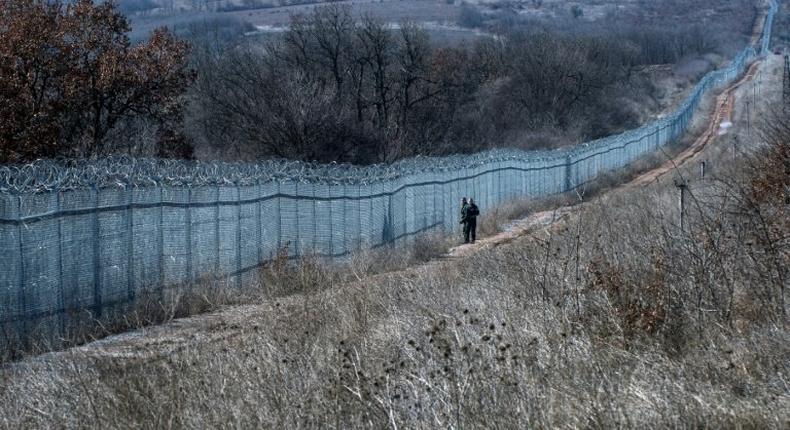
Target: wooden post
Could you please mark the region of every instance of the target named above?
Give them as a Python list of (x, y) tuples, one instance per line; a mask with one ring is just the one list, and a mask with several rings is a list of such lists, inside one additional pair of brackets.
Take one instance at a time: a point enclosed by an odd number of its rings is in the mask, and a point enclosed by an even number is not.
[(683, 232), (685, 231), (685, 197), (687, 186), (685, 182), (677, 183), (677, 187), (680, 189), (679, 200), (679, 217), (680, 231)]
[(747, 118), (747, 134), (750, 138), (751, 136), (751, 111), (750, 107), (751, 105), (751, 101), (747, 100), (746, 102)]
[(736, 134), (733, 138), (732, 149), (733, 159), (735, 159), (737, 155), (738, 137)]
[(757, 89), (757, 95), (761, 97), (761, 93), (762, 75), (762, 70), (760, 70), (759, 72), (758, 70)]

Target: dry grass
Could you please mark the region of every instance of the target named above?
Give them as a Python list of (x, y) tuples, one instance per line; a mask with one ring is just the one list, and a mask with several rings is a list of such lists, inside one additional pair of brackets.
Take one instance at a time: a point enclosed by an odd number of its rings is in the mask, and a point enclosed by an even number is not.
[(214, 314), (209, 325), (204, 318), (110, 341), (9, 366), (0, 373), (0, 427), (181, 428), (559, 428), (689, 428), (786, 428), (790, 418), (790, 347), (785, 289), (790, 258), (786, 205), (754, 198), (751, 166), (763, 158), (758, 157), (722, 177), (691, 182), (686, 230), (677, 226), (677, 190), (670, 185), (607, 194), (586, 205), (562, 224), (467, 259), (442, 261), (398, 271), (383, 271), (433, 255), (443, 242), (384, 261), (377, 255), (357, 256), (339, 273), (317, 262), (296, 267), (277, 263), (263, 270), (264, 284), (277, 285), (260, 304)]
[[(433, 260), (447, 253), (456, 237), (438, 232), (427, 232), (393, 245), (353, 253), (344, 261), (337, 262), (310, 253), (296, 260), (289, 260), (287, 248), (282, 248), (274, 260), (264, 263), (258, 271), (257, 281), (246, 284), (239, 290), (234, 280), (207, 276), (188, 284), (175, 284), (160, 288), (145, 289), (136, 296), (133, 303), (104, 309), (104, 314), (98, 317), (89, 309), (69, 312), (64, 315), (43, 319), (26, 327), (27, 339), (14, 338), (17, 327), (0, 325), (0, 364), (88, 343), (116, 334), (170, 322), (176, 319), (214, 312), (229, 306), (260, 303), (295, 294), (310, 294), (367, 276), (396, 271)], [(63, 318), (56, 323), (66, 328), (55, 336), (51, 319)]]
[[(0, 369), (0, 428), (583, 428), (786, 428), (790, 420), (790, 347), (786, 295), (790, 250), (785, 174), (781, 174), (790, 130), (779, 126), (764, 137), (774, 145), (756, 155), (740, 154), (735, 164), (729, 152), (711, 151), (711, 165), (726, 165), (706, 180), (690, 180), (685, 230), (678, 227), (677, 190), (668, 179), (648, 187), (590, 197), (592, 188), (583, 193), (587, 203), (563, 223), (468, 258), (415, 265), (445, 252), (449, 240), (441, 236), (421, 238), (400, 251), (384, 248), (356, 255), (340, 266), (330, 266), (312, 257), (295, 266), (282, 257), (260, 271), (261, 287), (231, 298), (217, 293), (230, 290), (213, 284), (173, 298), (171, 306), (140, 310), (139, 319), (165, 320), (199, 310), (216, 310), (218, 303), (254, 303), (113, 338), (83, 347), (10, 364)], [(504, 209), (488, 215), (500, 221), (535, 209), (535, 204)], [(694, 179), (697, 167), (691, 164), (674, 174)]]

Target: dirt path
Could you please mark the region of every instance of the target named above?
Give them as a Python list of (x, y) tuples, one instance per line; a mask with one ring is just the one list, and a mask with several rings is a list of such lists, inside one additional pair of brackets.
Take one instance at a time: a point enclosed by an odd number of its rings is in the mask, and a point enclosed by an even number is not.
[(466, 257), (479, 252), (485, 249), (491, 249), (511, 242), (518, 238), (531, 234), (542, 228), (548, 227), (568, 218), (570, 214), (579, 209), (583, 204), (561, 207), (556, 209), (543, 211), (534, 213), (525, 218), (514, 221), (505, 227), (503, 231), (495, 235), (480, 239), (472, 244), (466, 244), (457, 246), (450, 249), (447, 256), (451, 258), (459, 258)]
[(754, 79), (761, 64), (759, 60), (753, 64), (742, 78), (728, 87), (717, 97), (714, 110), (710, 117), (706, 130), (687, 148), (679, 154), (658, 167), (641, 175), (623, 186), (628, 187), (646, 186), (657, 181), (664, 175), (682, 165), (691, 161), (708, 145), (715, 141), (717, 136), (725, 134), (732, 123), (735, 102), (736, 100), (735, 93), (740, 86)]

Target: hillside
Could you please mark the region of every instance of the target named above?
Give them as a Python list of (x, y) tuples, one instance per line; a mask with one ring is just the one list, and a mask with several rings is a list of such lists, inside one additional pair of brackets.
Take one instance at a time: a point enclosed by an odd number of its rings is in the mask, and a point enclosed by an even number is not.
[[(581, 189), (578, 196), (545, 204), (564, 205), (583, 196), (583, 203), (530, 216), (510, 235), (455, 249), (442, 258), (431, 257), (444, 241), (423, 238), (409, 251), (360, 255), (337, 269), (308, 258), (297, 268), (274, 264), (260, 271), (262, 287), (241, 299), (255, 304), (219, 308), (215, 312), (121, 335), (63, 352), (47, 354), (4, 367), (0, 376), (0, 424), (5, 428), (34, 427), (334, 427), (407, 428), (624, 427), (636, 428), (715, 427), (785, 428), (789, 417), (786, 269), (790, 260), (786, 206), (776, 186), (789, 178), (765, 176), (761, 163), (775, 163), (787, 148), (786, 117), (771, 116), (780, 100), (782, 57), (772, 56), (749, 78), (726, 93), (737, 100), (733, 111), (707, 100), (705, 120), (697, 123), (692, 136), (727, 121), (734, 125), (723, 135), (703, 141), (693, 156), (679, 155), (646, 181), (644, 176), (618, 187)], [(750, 138), (744, 104), (753, 97), (758, 78), (763, 92), (753, 115), (772, 119), (761, 126), (763, 138)], [(676, 180), (685, 177), (691, 197), (682, 231), (678, 224)], [(201, 294), (208, 303), (221, 298), (209, 285)], [(426, 263), (403, 268), (410, 255), (430, 260)], [(762, 193), (764, 180), (780, 195)], [(699, 163), (704, 160), (709, 170), (700, 178)]]
[[(790, 284), (790, 57), (780, 54), (787, 35), (770, 29), (788, 18), (776, 1), (712, 0), (700, 5), (678, 0), (416, 2), (342, 2), (324, 7), (253, 0), (135, 0), (122, 7), (138, 21), (177, 24), (136, 41), (128, 39), (129, 22), (113, 2), (12, 0), (0, 12), (0, 60), (0, 106), (0, 428), (416, 428), (787, 428), (790, 423), (790, 340), (787, 289)], [(463, 244), (459, 230), (469, 228), (479, 206), (478, 239)], [(420, 10), (420, 25), (394, 20)], [(462, 33), (436, 41), (436, 31)], [(432, 20), (457, 13), (457, 23)]]

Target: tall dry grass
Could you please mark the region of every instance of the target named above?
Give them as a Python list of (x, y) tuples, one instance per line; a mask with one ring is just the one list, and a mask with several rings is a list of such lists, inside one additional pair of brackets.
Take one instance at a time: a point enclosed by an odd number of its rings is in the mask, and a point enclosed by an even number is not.
[(209, 318), (201, 318), (5, 367), (0, 374), (0, 427), (9, 428), (39, 427), (96, 428), (612, 428), (786, 428), (790, 418), (790, 338), (787, 315), (788, 219), (786, 197), (788, 174), (774, 168), (765, 175), (765, 163), (785, 163), (778, 146), (790, 143), (790, 132), (718, 177), (692, 180), (693, 168), (674, 172), (689, 184), (684, 230), (678, 224), (677, 190), (668, 179), (649, 188), (606, 194), (585, 205), (563, 223), (509, 244), (459, 260), (447, 260), (391, 271), (432, 253), (358, 257), (341, 274), (317, 262), (294, 267), (283, 263), (261, 270), (266, 284), (279, 286), (258, 304), (230, 309)]

